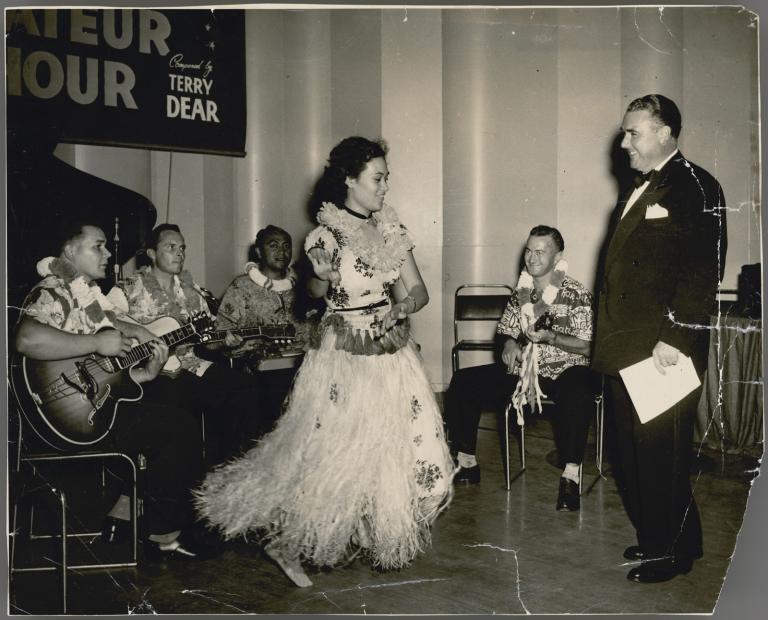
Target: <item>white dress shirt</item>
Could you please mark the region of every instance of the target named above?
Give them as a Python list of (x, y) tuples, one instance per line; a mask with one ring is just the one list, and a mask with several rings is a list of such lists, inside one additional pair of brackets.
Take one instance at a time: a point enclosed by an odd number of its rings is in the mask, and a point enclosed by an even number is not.
[[(648, 187), (650, 181), (645, 181), (642, 185), (636, 188), (630, 196), (626, 204), (621, 217), (624, 218), (632, 206)], [(671, 154), (654, 168), (657, 171), (661, 169), (673, 156), (680, 151), (676, 148)]]

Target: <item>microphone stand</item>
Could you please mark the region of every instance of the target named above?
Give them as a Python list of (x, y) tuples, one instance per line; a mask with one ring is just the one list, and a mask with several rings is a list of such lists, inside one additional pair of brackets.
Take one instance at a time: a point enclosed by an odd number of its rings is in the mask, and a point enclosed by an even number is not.
[(119, 217), (115, 217), (114, 246), (114, 255), (113, 276), (114, 280), (113, 285), (117, 285), (119, 281), (121, 281), (123, 277), (122, 265), (120, 264), (119, 257)]

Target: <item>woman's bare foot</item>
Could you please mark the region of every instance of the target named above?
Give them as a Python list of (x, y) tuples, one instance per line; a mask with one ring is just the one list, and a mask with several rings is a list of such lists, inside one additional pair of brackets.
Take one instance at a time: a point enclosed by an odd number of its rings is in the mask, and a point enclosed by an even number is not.
[(266, 547), (265, 551), (270, 558), (276, 562), (290, 580), (298, 587), (309, 587), (313, 585), (312, 581), (308, 577), (302, 568), (301, 563), (298, 559), (290, 560), (286, 559), (276, 548)]

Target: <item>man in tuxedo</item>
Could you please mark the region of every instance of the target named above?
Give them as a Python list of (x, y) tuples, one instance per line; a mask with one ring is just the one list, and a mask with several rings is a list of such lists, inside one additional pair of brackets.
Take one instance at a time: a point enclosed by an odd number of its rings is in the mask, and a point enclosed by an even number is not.
[(600, 285), (592, 368), (605, 373), (607, 394), (615, 415), (621, 478), (620, 485), (627, 511), (637, 534), (637, 544), (626, 548), (624, 558), (642, 561), (628, 573), (628, 579), (643, 583), (661, 582), (690, 571), (694, 560), (703, 554), (701, 524), (689, 479), (694, 420), (701, 387), (656, 418), (641, 424), (618, 371), (650, 357), (660, 374), (688, 355), (700, 376), (706, 368), (709, 318), (723, 271), (727, 243), (724, 194), (718, 182), (707, 171), (685, 159), (676, 146), (681, 127), (681, 115), (675, 103), (661, 95), (647, 95), (631, 102), (623, 119), (621, 147), (628, 152), (631, 167), (642, 175), (618, 202), (607, 239)]

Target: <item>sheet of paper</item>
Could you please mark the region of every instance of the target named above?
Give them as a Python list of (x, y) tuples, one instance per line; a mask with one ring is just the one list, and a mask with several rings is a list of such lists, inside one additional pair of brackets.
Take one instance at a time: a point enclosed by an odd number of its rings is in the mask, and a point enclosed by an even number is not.
[(659, 415), (684, 398), (700, 385), (700, 381), (690, 357), (681, 354), (676, 365), (665, 367), (666, 374), (660, 374), (654, 365), (652, 357), (620, 370), (620, 374), (642, 423), (646, 423)]

